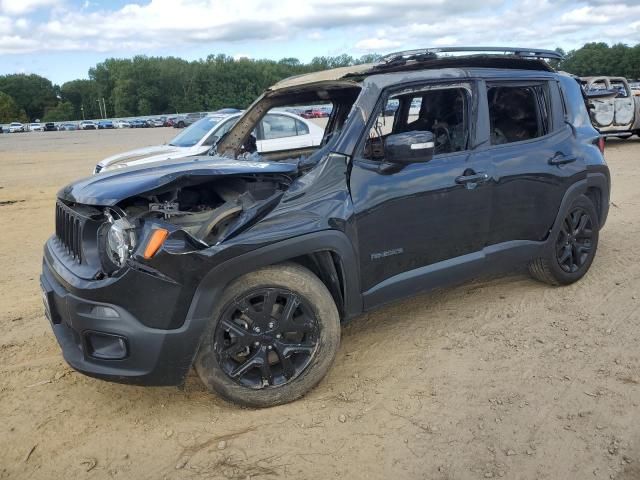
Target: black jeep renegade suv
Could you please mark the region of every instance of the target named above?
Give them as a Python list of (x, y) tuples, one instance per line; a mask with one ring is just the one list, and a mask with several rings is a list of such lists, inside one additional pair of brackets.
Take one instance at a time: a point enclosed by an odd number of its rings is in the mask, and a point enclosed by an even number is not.
[[(604, 143), (591, 125), (580, 84), (571, 76), (553, 71), (546, 60), (558, 58), (554, 52), (523, 49), (468, 49), (466, 55), (443, 55), (459, 49), (430, 49), (392, 54), (373, 64), (342, 68), (285, 79), (266, 91), (219, 141), (209, 156), (131, 166), (80, 180), (60, 190), (56, 206), (56, 233), (46, 242), (41, 280), (47, 314), (67, 362), (78, 371), (108, 380), (153, 385), (179, 385), (193, 365), (208, 389), (245, 406), (268, 406), (295, 400), (317, 384), (328, 371), (339, 347), (341, 322), (388, 302), (435, 287), (524, 263), (537, 279), (556, 286), (575, 282), (589, 270), (608, 211), (610, 178), (603, 156)], [(296, 133), (298, 126), (289, 120), (266, 124), (265, 113), (289, 106), (324, 104), (331, 108), (322, 146), (258, 154), (255, 137), (279, 138)]]

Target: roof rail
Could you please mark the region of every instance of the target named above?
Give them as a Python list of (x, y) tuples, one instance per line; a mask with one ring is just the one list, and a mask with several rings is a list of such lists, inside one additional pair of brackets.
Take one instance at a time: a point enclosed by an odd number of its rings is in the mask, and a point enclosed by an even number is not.
[(503, 47), (438, 47), (436, 48), (430, 48), (418, 49), (396, 52), (385, 55), (378, 62), (379, 65), (411, 60), (423, 60), (436, 58), (439, 53), (473, 52), (480, 53), (490, 53), (508, 55), (513, 55), (525, 58), (562, 60), (563, 55), (555, 51), (551, 50), (525, 48)]

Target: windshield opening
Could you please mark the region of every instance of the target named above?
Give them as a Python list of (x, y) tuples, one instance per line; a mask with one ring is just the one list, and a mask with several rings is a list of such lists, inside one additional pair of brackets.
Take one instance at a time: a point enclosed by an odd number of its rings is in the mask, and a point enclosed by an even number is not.
[(221, 117), (205, 117), (192, 124), (171, 140), (169, 144), (170, 146), (183, 147), (191, 147), (195, 145), (217, 125), (222, 119)]

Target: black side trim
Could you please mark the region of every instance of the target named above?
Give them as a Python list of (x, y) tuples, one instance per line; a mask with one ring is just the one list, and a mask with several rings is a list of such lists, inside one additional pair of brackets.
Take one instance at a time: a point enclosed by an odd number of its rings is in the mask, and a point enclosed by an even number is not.
[(470, 279), (487, 273), (504, 271), (536, 257), (544, 246), (545, 242), (526, 241), (512, 241), (486, 247), (483, 250), (433, 264), (396, 275), (380, 283), (363, 293), (364, 310), (368, 311), (387, 303), (438, 288), (458, 284)]
[(592, 188), (594, 187), (600, 190), (601, 195), (599, 208), (596, 206), (599, 213), (599, 226), (601, 230), (606, 222), (608, 215), (610, 203), (610, 179), (603, 173), (598, 172), (594, 173), (588, 173), (587, 178), (587, 187)]

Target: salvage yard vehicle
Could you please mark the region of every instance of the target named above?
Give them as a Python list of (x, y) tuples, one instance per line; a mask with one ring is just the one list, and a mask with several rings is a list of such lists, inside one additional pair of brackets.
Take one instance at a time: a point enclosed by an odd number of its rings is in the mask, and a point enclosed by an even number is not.
[[(231, 115), (211, 115), (199, 120), (181, 132), (167, 144), (141, 148), (108, 157), (97, 164), (93, 173), (135, 165), (158, 162), (162, 160), (177, 159), (206, 154), (220, 137), (228, 131), (240, 117), (240, 113)], [(324, 130), (315, 124), (296, 115), (286, 112), (273, 112), (268, 114), (263, 118), (255, 132), (257, 152), (266, 152), (316, 146), (320, 145), (323, 138)]]
[(82, 130), (97, 130), (98, 126), (95, 122), (91, 121), (81, 121), (79, 125), (79, 129)]
[(590, 114), (593, 125), (603, 136), (613, 136), (621, 138), (628, 138), (635, 134), (640, 134), (640, 98), (633, 94), (632, 90), (626, 79), (622, 77), (604, 77), (584, 77), (580, 79), (588, 99), (590, 107)]
[(11, 122), (9, 125), (8, 132), (11, 133), (25, 132), (25, 125), (19, 122)]
[[(267, 90), (217, 142), (214, 155), (132, 166), (81, 179), (59, 190), (56, 206), (56, 232), (45, 244), (41, 282), (46, 313), (67, 362), (79, 372), (108, 380), (150, 385), (182, 384), (192, 365), (208, 390), (245, 406), (264, 407), (285, 403), (300, 397), (319, 383), (332, 365), (340, 344), (340, 323), (393, 300), (525, 263), (534, 278), (551, 285), (569, 285), (586, 275), (597, 251), (599, 231), (606, 222), (609, 205), (610, 174), (603, 158), (604, 141), (591, 124), (580, 84), (573, 77), (553, 71), (546, 59), (559, 59), (556, 51), (458, 47), (401, 52), (385, 56), (377, 63), (340, 68), (285, 79)], [(312, 105), (326, 100), (333, 105), (321, 145), (258, 154), (253, 133), (267, 114), (295, 105)]]
[(173, 123), (173, 128), (184, 128), (189, 126), (204, 117), (207, 116), (207, 112), (197, 112), (195, 113), (189, 113), (185, 115), (176, 118)]

